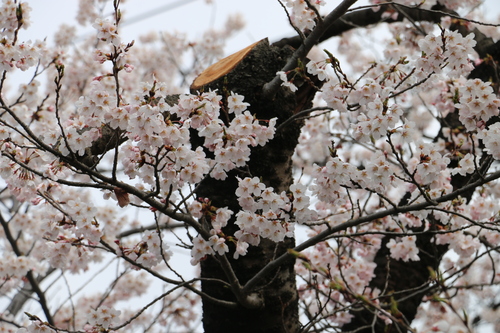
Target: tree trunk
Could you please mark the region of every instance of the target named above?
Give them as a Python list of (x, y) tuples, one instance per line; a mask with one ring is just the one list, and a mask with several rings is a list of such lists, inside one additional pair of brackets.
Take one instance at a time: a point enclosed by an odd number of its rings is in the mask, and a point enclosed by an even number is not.
[[(262, 98), (262, 88), (265, 83), (269, 82), (284, 65), (293, 51), (290, 47), (280, 48), (269, 46), (268, 40), (262, 40), (208, 68), (193, 82), (192, 91), (205, 91), (218, 89), (219, 94), (228, 95), (231, 91), (245, 96), (245, 102), (250, 103), (249, 111), (261, 120), (267, 120), (278, 116), (278, 125), (311, 103), (316, 91), (311, 85), (305, 84), (294, 94), (287, 88), (282, 87), (272, 99)], [(239, 304), (237, 308), (229, 308), (203, 299), (203, 324), (206, 333), (217, 332), (286, 332), (291, 333), (299, 331), (298, 308), (298, 299), (294, 269), (294, 260), (290, 260), (276, 271), (265, 278), (256, 289), (264, 299), (264, 307), (257, 309), (248, 309)], [(220, 181), (208, 178), (201, 182), (195, 192), (198, 197), (209, 198), (215, 207), (227, 207), (236, 213), (240, 210), (235, 193), (237, 186), (236, 177), (259, 177), (263, 183), (274, 188), (277, 193), (287, 190), (292, 183), (292, 156), (298, 141), (301, 124), (295, 122), (276, 133), (275, 138), (263, 147), (253, 148), (247, 167), (229, 172), (226, 181)], [(231, 259), (234, 249), (230, 248), (228, 258), (241, 284), (245, 283), (274, 258), (294, 247), (294, 240), (288, 237), (284, 242), (277, 243), (263, 238), (259, 246), (250, 247), (247, 255), (236, 260)], [(202, 280), (202, 291), (214, 298), (237, 302), (231, 290), (219, 282)], [(216, 279), (227, 281), (216, 257), (209, 257), (201, 262), (201, 278)], [(232, 218), (224, 230), (225, 235), (232, 235), (237, 229)], [(192, 145), (200, 146), (202, 142), (193, 131)]]

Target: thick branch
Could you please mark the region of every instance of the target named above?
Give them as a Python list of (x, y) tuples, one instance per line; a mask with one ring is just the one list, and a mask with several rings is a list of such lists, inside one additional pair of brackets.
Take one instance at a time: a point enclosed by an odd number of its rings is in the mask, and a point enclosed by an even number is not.
[[(292, 70), (297, 66), (299, 59), (304, 60), (309, 52), (320, 40), (329, 27), (335, 23), (357, 0), (345, 0), (322, 20), (319, 20), (316, 26), (294, 53), (288, 60), (286, 64), (281, 70), (286, 72)], [(275, 76), (273, 80), (264, 85), (263, 92), (264, 97), (269, 99), (275, 95), (281, 83), (279, 76)]]
[[(395, 207), (353, 219), (329, 228), (310, 238), (268, 264), (257, 274), (243, 286), (243, 292), (250, 292), (260, 281), (278, 267), (285, 261), (294, 258), (295, 254), (315, 245), (325, 240), (335, 233), (353, 227), (389, 216), (408, 212), (425, 210), (433, 206), (432, 202), (424, 201), (425, 202), (405, 206)], [(439, 198), (434, 199), (436, 203), (448, 202), (458, 197), (463, 194), (480, 186), (500, 178), (500, 170), (489, 176), (476, 181)]]
[[(318, 44), (333, 37), (339, 36), (343, 33), (353, 29), (362, 28), (381, 23), (390, 23), (403, 21), (406, 18), (416, 22), (424, 21), (440, 23), (442, 18), (446, 16), (450, 16), (457, 19), (457, 23), (451, 27), (465, 35), (471, 32), (475, 33), (475, 39), (477, 43), (475, 49), (481, 57), (486, 56), (489, 47), (493, 44), (492, 40), (476, 29), (469, 31), (464, 24), (460, 24), (460, 22), (469, 22), (469, 20), (459, 17), (457, 13), (449, 10), (442, 6), (434, 6), (431, 10), (412, 7), (399, 4), (392, 4), (390, 5), (382, 5), (379, 11), (374, 11), (373, 8), (368, 8), (351, 12), (346, 14), (331, 24), (316, 42)], [(273, 45), (281, 47), (288, 45), (299, 49), (302, 45), (302, 41), (300, 36), (287, 37), (273, 43)], [(384, 18), (383, 15), (387, 10), (396, 8), (400, 13), (396, 19), (390, 17)]]

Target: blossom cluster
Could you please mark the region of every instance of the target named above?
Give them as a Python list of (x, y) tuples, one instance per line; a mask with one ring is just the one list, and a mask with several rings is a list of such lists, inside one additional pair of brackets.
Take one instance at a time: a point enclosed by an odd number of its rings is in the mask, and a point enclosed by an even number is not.
[(97, 38), (103, 41), (108, 42), (112, 44), (117, 47), (121, 45), (121, 39), (117, 32), (117, 28), (116, 24), (106, 19), (97, 18), (93, 26), (94, 28), (98, 30)]
[[(228, 170), (242, 166), (248, 161), (251, 147), (263, 145), (274, 136), (276, 118), (268, 121), (263, 125), (246, 110), (248, 103), (244, 102), (242, 96), (232, 93), (227, 100), (228, 112), (235, 116), (227, 127), (219, 118), (221, 97), (214, 92), (205, 93), (198, 95), (182, 95), (176, 105), (170, 106), (165, 102), (166, 92), (160, 83), (149, 84), (143, 83), (142, 91), (136, 94), (137, 104), (131, 104), (121, 107), (116, 107), (111, 104), (112, 94), (102, 81), (98, 80), (92, 82), (90, 92), (87, 96), (81, 97), (77, 104), (77, 112), (67, 120), (63, 132), (56, 127), (46, 132), (44, 136), (47, 143), (59, 148), (61, 152), (66, 155), (71, 151), (82, 156), (88, 147), (102, 135), (101, 130), (103, 124), (107, 124), (113, 128), (126, 130), (128, 136), (134, 140), (137, 144), (127, 144), (120, 148), (125, 172), (130, 178), (140, 177), (146, 183), (156, 187), (157, 183), (152, 177), (156, 170), (160, 169), (160, 183), (165, 194), (174, 191), (187, 183), (198, 183), (211, 169), (211, 175), (218, 179), (224, 179)], [(193, 150), (189, 148), (189, 128), (196, 129), (205, 140), (204, 146), (215, 153), (215, 160), (207, 160), (201, 146)], [(159, 98), (153, 103), (143, 104), (142, 94), (152, 91)], [(164, 156), (157, 162), (157, 155)]]
[(361, 142), (373, 142), (381, 138), (386, 136), (388, 131), (393, 130), (402, 122), (403, 110), (400, 104), (395, 103), (389, 104), (389, 97), (391, 92), (390, 88), (370, 78), (366, 80), (357, 90), (349, 89), (342, 83), (336, 83), (335, 80), (328, 80), (322, 89), (321, 96), (328, 106), (340, 112), (347, 112), (349, 103), (358, 109), (358, 115), (355, 120), (351, 124), (353, 138)]
[(0, 268), (0, 280), (6, 281), (12, 278), (20, 278), (26, 275), (27, 272), (31, 270), (36, 270), (40, 266), (38, 260), (32, 257), (20, 256), (16, 256), (11, 253), (5, 253), (2, 258), (2, 264)]
[(397, 260), (401, 260), (406, 261), (412, 260), (416, 261), (420, 260), (418, 253), (419, 251), (416, 245), (416, 240), (417, 240), (416, 236), (410, 235), (412, 236), (406, 236), (396, 240), (393, 238), (388, 242), (387, 247), (390, 249), (391, 257)]
[(450, 185), (446, 186), (447, 181), (443, 177), (447, 178), (447, 169), (450, 159), (446, 154), (442, 154), (438, 146), (434, 144), (422, 142), (418, 144), (418, 149), (414, 157), (409, 162), (408, 168), (410, 173), (414, 174), (415, 180), (422, 185), (429, 185), (433, 189), (446, 189), (450, 190)]
[[(399, 104), (393, 104), (388, 107), (384, 104), (387, 103), (378, 96), (371, 101), (367, 103), (365, 112), (360, 114), (357, 119), (357, 123), (351, 125), (354, 130), (354, 138), (362, 142), (377, 140), (386, 135), (388, 130), (394, 128), (400, 120), (400, 117), (403, 113)], [(362, 92), (362, 96), (359, 97), (361, 106), (365, 98), (369, 98), (375, 94), (377, 94), (369, 90), (367, 95), (363, 89), (355, 92)]]
[[(301, 0), (285, 0), (286, 6), (292, 9), (291, 15), (290, 16), (294, 25), (301, 31), (310, 30), (314, 28), (316, 24), (315, 20), (317, 19), (315, 11), (311, 9), (305, 1)], [(308, 2), (317, 9), (319, 6), (323, 6), (327, 3), (322, 0), (316, 0)]]
[(429, 34), (424, 38), (419, 40), (418, 44), (422, 52), (422, 56), (416, 61), (415, 67), (418, 69), (417, 73), (417, 79), (423, 79), (432, 73), (439, 74), (443, 73), (443, 69), (445, 66), (448, 77), (458, 77), (461, 75), (467, 75), (473, 68), (472, 64), (469, 58), (470, 54), (476, 54), (473, 48), (476, 44), (473, 32), (464, 37), (460, 33), (443, 29), (440, 36), (436, 36)]
[(353, 165), (343, 162), (340, 158), (336, 157), (328, 161), (325, 166), (321, 167), (318, 166), (314, 173), (315, 183), (311, 188), (312, 193), (317, 196), (320, 201), (341, 205), (347, 200), (344, 188), (344, 186), (351, 187), (351, 179), (356, 179), (357, 170)]
[(316, 217), (315, 213), (309, 209), (309, 198), (306, 194), (306, 187), (301, 184), (294, 184), (290, 186), (290, 196), (285, 192), (277, 194), (272, 187), (266, 187), (257, 177), (251, 178), (247, 177), (243, 179), (239, 179), (239, 184), (236, 194), (240, 206), (244, 209), (236, 214), (236, 220), (235, 224), (239, 226), (240, 230), (235, 233), (235, 237), (252, 245), (257, 245), (260, 241), (260, 237), (268, 238), (276, 242), (283, 241), (285, 237), (293, 237), (294, 223), (306, 223), (315, 219)]
[(16, 332), (21, 333), (55, 333), (56, 331), (48, 326), (48, 325), (40, 320), (33, 320), (27, 327), (23, 327), (19, 328)]
[(214, 92), (210, 92), (199, 95), (184, 95), (180, 97), (178, 104), (170, 108), (170, 112), (179, 116), (184, 125), (198, 130), (200, 136), (205, 138), (204, 146), (216, 154), (210, 175), (216, 179), (225, 179), (227, 176), (226, 172), (236, 167), (244, 166), (249, 159), (251, 147), (262, 146), (274, 137), (276, 118), (267, 121), (267, 126), (262, 125), (246, 109), (249, 103), (243, 102), (243, 96), (232, 93), (228, 98), (228, 113), (236, 115), (227, 127), (219, 118), (221, 97)]
[(476, 171), (479, 162), (477, 156), (474, 155), (470, 153), (468, 153), (460, 159), (458, 167), (452, 170), (451, 173), (454, 174), (459, 174), (463, 176), (467, 175), (465, 174), (470, 174)]
[[(102, 237), (114, 237), (117, 229), (122, 228), (127, 220), (123, 218), (117, 218), (116, 211), (113, 207), (102, 208), (94, 204), (88, 194), (62, 188), (55, 185), (45, 195), (55, 198), (51, 205), (47, 200), (39, 200), (37, 205), (32, 207), (29, 213), (17, 214), (10, 221), (9, 226), (12, 233), (16, 235), (24, 235), (17, 242), (18, 249), (24, 253), (31, 253), (28, 258), (32, 258), (36, 261), (31, 263), (29, 267), (35, 274), (43, 274), (49, 266), (62, 269), (75, 274), (88, 270), (90, 264), (102, 261), (103, 252), (93, 250)], [(11, 269), (23, 269), (25, 260), (22, 256), (12, 262)], [(12, 275), (12, 271), (6, 264), (5, 272)], [(73, 200), (78, 196), (79, 200)]]
[(117, 255), (123, 255), (144, 267), (151, 268), (157, 265), (163, 261), (168, 262), (173, 253), (169, 249), (169, 247), (162, 239), (158, 231), (154, 231), (146, 230), (141, 240), (141, 241), (131, 248), (124, 247), (117, 241), (118, 246)]
[[(226, 242), (226, 238), (222, 230), (222, 228), (226, 227), (229, 219), (233, 214), (233, 212), (227, 208), (218, 208), (213, 214), (205, 212), (206, 208), (210, 208), (210, 204), (207, 200), (203, 203), (197, 200), (191, 204), (190, 211), (193, 216), (197, 218), (205, 217), (209, 218), (212, 228), (210, 231), (210, 236), (208, 240), (205, 240), (202, 235), (197, 235), (193, 240), (193, 246), (191, 250), (191, 264), (196, 265), (199, 261), (203, 259), (208, 255), (213, 255), (217, 254), (222, 255), (228, 252), (229, 248)], [(236, 257), (240, 254), (244, 255), (248, 246), (242, 245), (239, 241), (235, 255)]]
[[(20, 27), (25, 29), (29, 27), (30, 23), (30, 16), (31, 8), (28, 3), (24, 2), (19, 3), (11, 0), (4, 0), (0, 8), (0, 23), (2, 40), (0, 43), (0, 71), (12, 71), (15, 67), (25, 71), (38, 64), (41, 59), (48, 53), (45, 42), (38, 40), (34, 42), (30, 41), (15, 43), (15, 37)], [(22, 25), (19, 24), (19, 19), (22, 19)]]
[(463, 258), (471, 257), (480, 247), (480, 243), (479, 239), (471, 235), (467, 235), (461, 232), (456, 232), (452, 233), (448, 233), (440, 234), (436, 235), (436, 244), (449, 244), (451, 249), (458, 255)]
[[(231, 238), (236, 246), (234, 254), (235, 259), (246, 254), (249, 245), (258, 246), (261, 237), (278, 242), (283, 241), (285, 237), (293, 237), (294, 223), (306, 223), (317, 218), (316, 213), (309, 208), (310, 204), (306, 186), (302, 184), (295, 184), (291, 185), (288, 193), (283, 191), (281, 194), (277, 194), (272, 187), (267, 187), (256, 177), (252, 178), (248, 177), (242, 179), (238, 179), (239, 183), (236, 193), (242, 210), (237, 213), (235, 223), (239, 228)], [(191, 263), (196, 264), (207, 255), (222, 254), (229, 252), (229, 248), (226, 242), (226, 236), (222, 232), (233, 212), (225, 208), (218, 208), (211, 218), (211, 224), (213, 228), (210, 232), (211, 236), (207, 241), (199, 234), (193, 241), (193, 247), (191, 251), (192, 258)], [(199, 201), (195, 201), (190, 210), (194, 217), (202, 217), (203, 206)]]
[(494, 93), (490, 82), (485, 82), (478, 79), (472, 79), (466, 81), (464, 85), (459, 87), (459, 102), (455, 105), (459, 110), (459, 119), (468, 131), (472, 131), (479, 127), (479, 128), (492, 117), (498, 115), (500, 104), (500, 99), (498, 99)]
[(326, 102), (327, 106), (339, 111), (340, 112), (347, 111), (347, 99), (349, 95), (349, 89), (342, 84), (340, 84), (333, 80), (329, 80), (323, 85), (322, 90), (320, 95), (322, 100)]
[[(93, 328), (98, 327), (102, 328), (107, 329), (119, 322), (119, 318), (121, 311), (110, 308), (106, 306), (102, 306), (95, 310), (90, 310), (88, 314), (88, 319), (89, 325), (93, 327)], [(86, 327), (86, 332), (94, 332), (91, 328)]]
[(347, 188), (363, 188), (378, 192), (384, 192), (389, 189), (389, 186), (394, 185), (395, 176), (394, 178), (395, 171), (387, 159), (383, 154), (378, 154), (366, 163), (365, 169), (359, 171), (354, 165), (342, 161), (338, 156), (331, 159), (322, 167), (317, 167), (313, 174), (315, 178), (315, 184), (310, 187), (313, 194), (317, 196), (319, 200), (329, 204), (342, 205), (348, 201)]
[(23, 72), (38, 64), (40, 57), (41, 59), (46, 51), (46, 47), (43, 41), (28, 42), (17, 44), (12, 44), (10, 41), (6, 40), (0, 43), (0, 70), (5, 71), (10, 71), (14, 68), (20, 68)]
[(478, 138), (482, 140), (486, 148), (485, 150), (490, 154), (497, 160), (500, 160), (500, 123), (496, 123), (489, 126), (488, 129), (484, 129), (478, 132)]
[(14, 35), (19, 27), (19, 17), (23, 18), (22, 19), (22, 27), (25, 29), (29, 28), (31, 15), (30, 14), (32, 10), (28, 3), (24, 2), (19, 3), (15, 1), (11, 0), (3, 0), (0, 9), (0, 25), (2, 28), (1, 36), (8, 39), (12, 39)]

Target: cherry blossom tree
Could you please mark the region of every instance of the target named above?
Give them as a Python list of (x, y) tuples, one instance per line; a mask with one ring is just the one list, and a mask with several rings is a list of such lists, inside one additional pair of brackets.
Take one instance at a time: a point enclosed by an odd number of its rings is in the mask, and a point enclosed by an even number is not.
[[(64, 25), (55, 35), (54, 42), (23, 40), (23, 29), (31, 29), (29, 2), (3, 0), (0, 12), (0, 172), (1, 176), (0, 245), (0, 332), (24, 332), (448, 332), (499, 331), (500, 233), (500, 173), (499, 70), (500, 50), (498, 25), (485, 23), (480, 0), (377, 1), (356, 8), (356, 0), (337, 1), (330, 12), (321, 0), (277, 0), (296, 35), (276, 41), (261, 40), (224, 59), (223, 44), (242, 27), (239, 17), (229, 17), (223, 29), (209, 31), (195, 41), (171, 30), (148, 34), (133, 42), (121, 36), (121, 0), (80, 0), (77, 23), (94, 27), (95, 35), (75, 43), (76, 28)], [(21, 85), (15, 81), (21, 71), (31, 74)], [(321, 42), (334, 40), (336, 47), (322, 50)]]

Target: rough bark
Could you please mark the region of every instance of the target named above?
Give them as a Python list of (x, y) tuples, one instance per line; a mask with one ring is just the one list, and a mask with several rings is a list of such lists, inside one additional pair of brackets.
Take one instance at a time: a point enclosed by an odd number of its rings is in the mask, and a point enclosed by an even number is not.
[[(267, 40), (263, 40), (244, 55), (243, 59), (226, 74), (203, 86), (199, 85), (200, 80), (195, 80), (194, 87), (198, 90), (218, 89), (219, 93), (227, 94), (231, 91), (245, 96), (245, 101), (250, 103), (249, 111), (259, 119), (266, 120), (277, 117), (278, 125), (311, 102), (316, 90), (306, 83), (294, 94), (287, 88), (281, 88), (273, 99), (262, 98), (262, 86), (270, 81), (283, 66), (293, 51), (290, 47), (280, 48), (269, 46)], [(298, 299), (294, 269), (294, 260), (292, 259), (261, 281), (256, 290), (264, 300), (264, 306), (257, 309), (249, 309), (239, 305), (235, 308), (229, 308), (203, 300), (203, 324), (206, 333), (231, 331), (238, 332), (298, 332), (300, 328), (298, 318)], [(228, 207), (236, 213), (240, 210), (235, 193), (237, 186), (236, 177), (259, 177), (266, 185), (274, 188), (277, 193), (288, 189), (292, 182), (292, 157), (300, 132), (301, 123), (295, 122), (279, 131), (267, 145), (253, 149), (247, 167), (229, 172), (228, 178), (223, 182), (208, 177), (197, 187), (196, 196), (209, 198), (215, 207)], [(245, 283), (274, 258), (281, 255), (294, 246), (294, 240), (289, 238), (279, 244), (263, 238), (258, 247), (250, 247), (248, 254), (230, 262), (241, 284)], [(216, 298), (236, 302), (236, 298), (230, 289), (213, 280), (203, 280), (202, 291)], [(227, 280), (216, 257), (209, 257), (201, 263), (201, 278)], [(230, 236), (237, 228), (232, 219), (224, 232)], [(193, 145), (201, 145), (202, 141), (193, 133)], [(212, 73), (206, 76), (211, 77)]]

